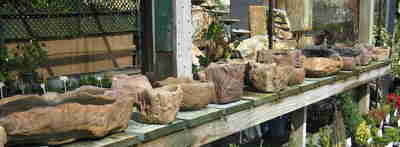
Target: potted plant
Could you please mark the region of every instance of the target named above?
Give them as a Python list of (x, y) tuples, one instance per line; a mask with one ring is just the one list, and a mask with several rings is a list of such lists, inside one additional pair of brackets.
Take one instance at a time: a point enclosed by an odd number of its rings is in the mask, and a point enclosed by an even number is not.
[(38, 79), (38, 74), (36, 70), (46, 63), (48, 58), (47, 53), (48, 53), (46, 48), (44, 44), (42, 44), (37, 41), (31, 41), (28, 43), (18, 44), (14, 51), (13, 51), (15, 59), (16, 70), (19, 74), (20, 78), (22, 79), (24, 84), (27, 84), (23, 87), (25, 87), (27, 91), (25, 92), (33, 92), (34, 87), (38, 87), (33, 85), (37, 84), (36, 83)]

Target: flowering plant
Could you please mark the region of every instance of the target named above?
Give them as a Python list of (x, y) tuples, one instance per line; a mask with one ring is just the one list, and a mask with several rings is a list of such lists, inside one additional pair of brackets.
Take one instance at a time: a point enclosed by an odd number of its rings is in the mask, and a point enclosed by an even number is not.
[(393, 108), (400, 109), (400, 96), (394, 93), (391, 93), (387, 95), (387, 101), (386, 101), (387, 103), (392, 105), (393, 106), (395, 107)]

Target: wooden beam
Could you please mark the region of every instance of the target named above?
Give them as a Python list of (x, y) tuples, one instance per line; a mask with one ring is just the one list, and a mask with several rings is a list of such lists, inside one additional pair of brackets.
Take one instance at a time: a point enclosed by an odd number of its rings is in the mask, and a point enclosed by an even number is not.
[[(118, 142), (132, 141), (136, 140), (128, 137), (130, 133), (138, 136), (136, 137), (142, 142), (137, 144), (137, 147), (198, 147), (225, 137), (264, 122), (286, 114), (299, 112), (298, 110), (342, 92), (357, 87), (384, 75), (391, 71), (387, 63), (375, 63), (368, 66), (363, 66), (360, 74), (346, 74), (342, 76), (334, 76), (323, 78), (307, 78), (305, 84), (292, 87), (290, 88), (299, 89), (304, 92), (298, 92), (287, 95), (285, 94), (259, 93), (254, 92), (248, 93), (247, 91), (243, 97), (248, 100), (243, 100), (233, 103), (222, 105), (209, 105), (208, 108), (197, 111), (179, 112), (177, 116), (178, 120), (171, 124), (167, 125), (157, 125), (139, 124), (130, 122), (129, 127), (126, 131), (128, 136), (124, 135), (120, 139), (116, 140), (112, 137), (105, 137), (108, 143)], [(105, 141), (99, 140), (87, 145), (87, 147), (104, 147), (97, 143), (103, 144)], [(74, 143), (67, 147), (75, 147), (75, 144), (79, 145), (81, 143)], [(115, 146), (125, 146), (119, 143), (116, 143)]]
[(359, 41), (362, 43), (372, 43), (373, 39), (373, 34), (374, 16), (374, 0), (361, 0), (360, 3), (360, 9), (359, 18), (360, 16), (359, 25)]
[(192, 13), (191, 8), (192, 10), (191, 0), (172, 0), (173, 4), (174, 19), (173, 36), (173, 40), (174, 57), (173, 55), (174, 61), (174, 76), (179, 77), (193, 77), (192, 72), (192, 36), (194, 29), (192, 23)]
[(249, 12), (248, 10), (249, 16), (249, 24), (250, 32), (251, 36), (262, 35), (266, 35), (267, 33), (267, 24), (266, 12), (267, 10), (265, 6), (255, 5), (249, 5)]
[(369, 112), (370, 102), (370, 89), (368, 85), (369, 84), (365, 84), (353, 89), (354, 95), (358, 100), (359, 113), (360, 112), (362, 114), (367, 114)]
[(143, 0), (145, 1), (141, 1), (140, 9), (141, 19), (140, 32), (142, 37), (144, 37), (139, 41), (141, 41), (140, 46), (138, 49), (140, 56), (142, 62), (141, 69), (143, 73), (152, 72), (156, 71), (155, 70), (155, 55), (154, 46), (153, 41), (154, 43), (154, 38), (153, 31), (154, 33), (153, 24), (153, 19), (152, 19), (154, 15), (153, 8), (153, 0)]
[(306, 145), (306, 132), (307, 112), (307, 107), (303, 107), (291, 113), (290, 116), (291, 123), (290, 128), (291, 130), (289, 144), (290, 147), (305, 147)]
[[(277, 7), (280, 9), (288, 10), (287, 11), (289, 18), (291, 31), (305, 31), (312, 30), (313, 5), (313, 1), (311, 0), (288, 0), (290, 1), (282, 0), (277, 0)], [(266, 3), (269, 3), (269, 0), (265, 0)]]

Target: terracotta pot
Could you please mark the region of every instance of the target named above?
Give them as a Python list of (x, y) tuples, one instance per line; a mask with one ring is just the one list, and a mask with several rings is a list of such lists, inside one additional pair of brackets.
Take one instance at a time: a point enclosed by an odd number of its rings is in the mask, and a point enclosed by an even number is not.
[(174, 85), (169, 86), (165, 86), (160, 88), (152, 89), (146, 89), (144, 97), (141, 97), (139, 100), (140, 108), (139, 106), (140, 117), (140, 121), (145, 123), (156, 124), (167, 124), (173, 122), (176, 118), (177, 112), (179, 111), (183, 98), (183, 92), (180, 86)]

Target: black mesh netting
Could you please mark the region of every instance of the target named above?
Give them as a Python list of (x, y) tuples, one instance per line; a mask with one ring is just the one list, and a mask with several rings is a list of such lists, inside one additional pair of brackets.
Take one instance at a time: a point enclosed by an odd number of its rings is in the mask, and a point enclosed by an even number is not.
[(137, 29), (136, 19), (137, 11), (137, 0), (17, 0), (5, 0), (0, 3), (0, 24), (2, 24), (5, 31), (3, 36), (6, 41), (15, 40), (22, 40), (37, 39), (41, 40), (52, 39), (59, 39), (72, 38), (84, 36), (112, 34), (119, 33), (134, 33)]

